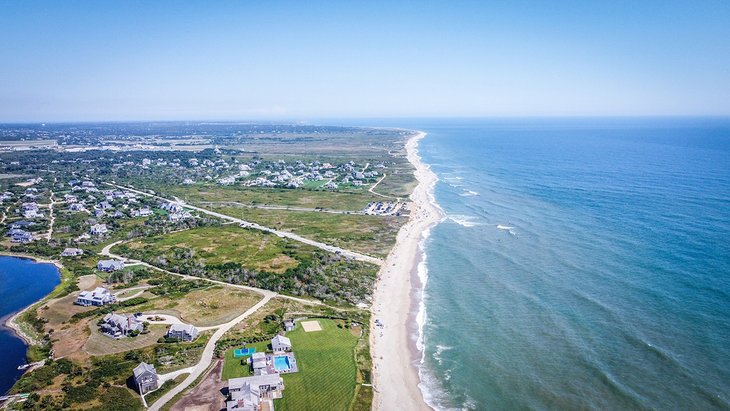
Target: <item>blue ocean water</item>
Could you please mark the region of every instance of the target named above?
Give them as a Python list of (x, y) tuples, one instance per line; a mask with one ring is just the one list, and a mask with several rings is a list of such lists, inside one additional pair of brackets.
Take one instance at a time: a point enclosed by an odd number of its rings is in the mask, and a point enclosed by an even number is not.
[[(54, 265), (45, 263), (37, 263), (29, 259), (0, 256), (0, 318), (4, 320), (10, 315), (39, 300), (51, 292), (60, 281), (58, 269)], [(0, 361), (0, 394), (6, 393), (23, 373), (17, 369), (18, 366), (26, 363), (25, 359), (26, 345), (10, 330), (4, 327), (0, 327), (0, 350), (3, 354), (3, 361)]]
[(563, 120), (447, 120), (404, 125), (429, 132), (419, 148), (423, 159), (440, 177), (434, 196), (448, 218), (433, 229), (425, 245), (428, 277), (424, 293), (426, 320), (422, 330), (425, 344), (422, 372), (423, 388), (427, 400), (439, 409), (703, 409), (730, 409), (730, 119), (585, 119)]

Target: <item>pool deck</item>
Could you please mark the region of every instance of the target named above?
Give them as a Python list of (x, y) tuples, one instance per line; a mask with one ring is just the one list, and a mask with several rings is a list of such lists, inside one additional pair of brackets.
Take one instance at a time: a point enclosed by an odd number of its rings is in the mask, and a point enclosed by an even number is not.
[[(278, 352), (273, 354), (269, 353), (266, 354), (266, 360), (267, 364), (266, 371), (268, 374), (272, 374), (276, 373), (281, 374), (285, 374), (298, 372), (298, 366), (293, 352)], [(277, 370), (275, 366), (275, 357), (281, 357), (284, 356), (288, 357), (290, 367), (288, 370)]]

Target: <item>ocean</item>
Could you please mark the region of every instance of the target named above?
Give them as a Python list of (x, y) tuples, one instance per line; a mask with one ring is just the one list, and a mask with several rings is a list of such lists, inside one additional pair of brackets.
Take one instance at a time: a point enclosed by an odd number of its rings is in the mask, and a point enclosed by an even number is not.
[[(49, 294), (60, 282), (59, 271), (54, 265), (46, 263), (37, 263), (30, 259), (0, 256), (0, 317), (5, 321), (9, 316)], [(6, 393), (23, 373), (17, 367), (26, 363), (25, 359), (26, 347), (25, 343), (15, 335), (13, 331), (3, 326), (0, 330), (0, 350), (3, 354), (4, 360), (0, 362), (0, 394)]]
[(421, 387), (427, 402), (438, 409), (501, 410), (523, 409), (700, 410), (730, 409), (730, 119), (669, 118), (665, 119), (545, 119), (408, 121), (400, 125), (429, 132), (420, 145), (420, 155), (439, 177), (434, 196), (447, 218), (432, 229), (423, 246), (427, 257), (419, 272), (426, 281), (424, 293), (425, 320), (421, 326)]

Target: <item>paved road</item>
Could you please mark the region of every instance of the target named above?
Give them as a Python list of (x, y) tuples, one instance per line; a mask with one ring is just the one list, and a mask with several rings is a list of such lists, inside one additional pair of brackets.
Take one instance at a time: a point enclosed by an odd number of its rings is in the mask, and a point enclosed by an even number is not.
[[(150, 285), (145, 285), (147, 286), (143, 286), (133, 287), (121, 290), (120, 291), (115, 293), (116, 300), (121, 302), (124, 301), (137, 297), (144, 293), (145, 290), (154, 287)], [(118, 297), (120, 295), (126, 292), (130, 291), (134, 291), (135, 290), (139, 290), (138, 292), (132, 295), (129, 295), (125, 297)]]
[(377, 258), (323, 243), (309, 239), (293, 233), (277, 230), (237, 218), (226, 215), (188, 204), (184, 202), (172, 200), (138, 190), (110, 183), (105, 184), (146, 196), (155, 198), (178, 205), (209, 215), (222, 219), (239, 223), (243, 227), (250, 228), (268, 232), (313, 246), (333, 253), (337, 253), (350, 258), (374, 264), (379, 266), (383, 263), (382, 259)]
[(263, 298), (255, 305), (242, 314), (227, 323), (221, 325), (214, 333), (205, 347), (200, 361), (194, 367), (190, 368), (190, 375), (182, 382), (166, 393), (148, 408), (152, 411), (157, 411), (174, 397), (192, 384), (208, 367), (212, 361), (216, 343), (227, 331), (262, 307), (272, 298), (277, 294), (273, 292), (266, 291)]

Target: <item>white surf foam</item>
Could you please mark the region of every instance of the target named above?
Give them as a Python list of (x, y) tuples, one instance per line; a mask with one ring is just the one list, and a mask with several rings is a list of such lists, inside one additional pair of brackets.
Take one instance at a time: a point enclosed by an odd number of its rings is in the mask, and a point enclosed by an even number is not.
[(476, 217), (464, 215), (449, 215), (448, 218), (452, 221), (464, 227), (470, 228), (475, 226), (482, 225), (475, 221)]
[(516, 235), (515, 231), (514, 230), (515, 227), (499, 224), (496, 227), (497, 229), (505, 231), (514, 236)]
[(470, 190), (464, 190), (464, 192), (458, 195), (465, 197), (478, 196), (479, 194), (478, 192)]

